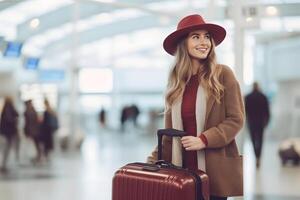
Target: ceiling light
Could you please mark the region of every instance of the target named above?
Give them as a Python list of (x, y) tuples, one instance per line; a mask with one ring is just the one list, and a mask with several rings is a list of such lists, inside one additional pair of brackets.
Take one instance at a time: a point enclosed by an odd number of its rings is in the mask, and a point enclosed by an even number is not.
[(246, 21), (249, 22), (253, 21), (253, 18), (252, 17), (248, 17), (247, 16)]
[(266, 11), (267, 15), (272, 16), (274, 16), (278, 14), (278, 9), (276, 7), (272, 6), (268, 6), (266, 9)]
[(30, 27), (33, 29), (37, 28), (39, 26), (40, 22), (41, 21), (37, 18), (33, 19), (30, 21)]

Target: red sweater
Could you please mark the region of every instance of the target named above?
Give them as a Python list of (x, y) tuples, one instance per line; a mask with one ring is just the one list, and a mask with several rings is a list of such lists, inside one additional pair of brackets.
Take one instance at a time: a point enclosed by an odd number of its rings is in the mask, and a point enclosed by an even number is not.
[[(186, 133), (187, 131), (187, 135), (192, 136), (197, 136), (197, 131), (196, 112), (195, 114), (196, 107), (196, 103), (197, 91), (199, 86), (198, 75), (193, 75), (187, 84), (184, 91), (183, 95), (181, 111), (181, 115), (183, 124), (183, 128)], [(198, 169), (197, 156), (197, 151), (187, 151), (183, 150), (184, 161), (183, 166), (187, 168), (192, 170), (196, 170)], [(207, 145), (207, 140), (205, 136), (201, 135), (200, 139)]]

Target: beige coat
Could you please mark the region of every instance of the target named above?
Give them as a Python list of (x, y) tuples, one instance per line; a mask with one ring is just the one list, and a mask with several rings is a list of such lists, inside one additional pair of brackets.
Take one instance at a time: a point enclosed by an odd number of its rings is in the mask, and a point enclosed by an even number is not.
[[(206, 172), (210, 179), (210, 191), (211, 195), (220, 196), (243, 196), (243, 173), (242, 158), (239, 154), (235, 139), (236, 136), (244, 124), (244, 106), (239, 85), (232, 71), (229, 67), (222, 65), (218, 65), (218, 67), (222, 67), (222, 71), (219, 80), (226, 89), (219, 105), (211, 95), (207, 97), (203, 133), (206, 137), (208, 141), (208, 145), (205, 149), (205, 164)], [(163, 137), (163, 159), (170, 162), (174, 161), (174, 155), (172, 156), (172, 139), (168, 137)], [(174, 114), (173, 109), (171, 113), (165, 115), (165, 128), (170, 128), (179, 127), (172, 125), (174, 122), (182, 121), (175, 118), (181, 118), (181, 114), (175, 117)], [(148, 162), (151, 163), (157, 160), (157, 147), (148, 158)], [(197, 118), (197, 126), (200, 123)], [(196, 104), (200, 104), (200, 102), (196, 102)]]

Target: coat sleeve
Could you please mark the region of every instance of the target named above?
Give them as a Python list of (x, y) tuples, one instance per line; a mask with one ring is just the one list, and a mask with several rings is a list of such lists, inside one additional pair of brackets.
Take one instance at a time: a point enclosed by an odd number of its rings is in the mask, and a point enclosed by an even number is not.
[[(163, 146), (162, 144), (163, 151), (162, 153), (163, 159), (169, 162), (171, 162), (171, 161), (166, 154), (171, 151), (171, 147), (172, 139), (169, 137), (163, 136)], [(147, 163), (153, 163), (158, 160), (158, 147), (156, 146), (154, 150), (152, 152), (150, 156), (148, 156), (147, 161)], [(167, 128), (172, 128), (172, 121), (171, 112), (164, 114), (164, 127)]]
[(225, 105), (225, 118), (222, 122), (217, 125), (212, 127), (202, 133), (206, 136), (208, 143), (207, 148), (218, 148), (223, 147), (230, 143), (235, 137), (243, 126), (244, 122), (245, 115), (243, 99), (241, 93), (240, 87), (232, 71), (228, 68), (226, 68), (224, 74), (224, 86), (225, 88), (223, 100), (221, 100)]

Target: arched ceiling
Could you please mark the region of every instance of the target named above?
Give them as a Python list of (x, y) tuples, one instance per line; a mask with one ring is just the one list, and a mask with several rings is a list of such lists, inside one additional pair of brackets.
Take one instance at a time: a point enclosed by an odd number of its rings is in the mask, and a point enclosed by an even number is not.
[[(72, 22), (74, 19), (74, 13), (76, 5), (74, 3), (59, 8), (50, 12), (44, 13), (40, 16), (36, 16), (40, 22), (40, 26), (35, 30), (31, 29), (29, 25), (31, 20), (30, 18), (17, 26), (17, 38), (20, 40), (26, 40), (30, 37), (44, 32), (48, 30), (62, 25), (63, 24)], [(112, 12), (115, 10), (119, 9), (120, 6), (116, 6), (111, 4), (98, 2), (84, 1), (79, 1), (78, 6), (78, 17), (81, 21), (96, 14)], [(161, 2), (161, 0), (145, 0), (143, 1), (131, 1), (136, 3), (141, 2), (138, 4), (145, 4), (150, 3)]]
[[(25, 41), (25, 45), (33, 46), (35, 48), (40, 48), (41, 55), (48, 56), (52, 56), (56, 53), (58, 54), (71, 48), (74, 27), (72, 27), (72, 22), (77, 18), (79, 25), (82, 21), (83, 28), (76, 29), (78, 40), (76, 44), (80, 46), (108, 37), (153, 27), (159, 27), (174, 26), (177, 18), (188, 12), (194, 12), (203, 13), (207, 12), (206, 6), (212, 6), (206, 1), (188, 1), (176, 0), (172, 1), (164, 0), (143, 0), (101, 1), (83, 0), (79, 1), (62, 0), (58, 1), (61, 6), (54, 7), (46, 12), (36, 11), (36, 16), (33, 11), (30, 15), (30, 2), (34, 3), (38, 0), (30, 0), (26, 1), (6, 1), (0, 2), (0, 18), (1, 16), (1, 12), (10, 10), (22, 3), (28, 7), (29, 16), (16, 25), (16, 40)], [(278, 9), (279, 17), (289, 17), (300, 16), (300, 1), (294, 1), (282, 3), (277, 2), (273, 4), (264, 1), (258, 6), (258, 10), (263, 10), (268, 6), (272, 5)], [(140, 13), (133, 17), (127, 18), (120, 18), (110, 23), (99, 23), (101, 17), (97, 18), (100, 14), (110, 16), (114, 15), (119, 11), (128, 9), (134, 10)], [(227, 1), (215, 0), (213, 19), (220, 19), (229, 18), (231, 10), (227, 7)], [(31, 28), (29, 24), (33, 18), (39, 19), (39, 26), (35, 29)], [(262, 17), (269, 17), (263, 12), (261, 12)], [(41, 46), (36, 40), (42, 42)], [(0, 23), (6, 20), (0, 19)], [(93, 23), (89, 22), (93, 19)], [(18, 9), (23, 10), (27, 8)], [(60, 32), (55, 29), (61, 30)]]

